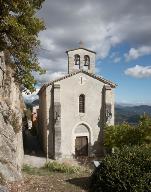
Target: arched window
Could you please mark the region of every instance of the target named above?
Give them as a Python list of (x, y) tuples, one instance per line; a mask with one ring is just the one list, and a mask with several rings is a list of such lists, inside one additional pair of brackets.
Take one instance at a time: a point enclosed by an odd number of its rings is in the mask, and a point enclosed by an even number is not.
[(81, 113), (85, 113), (85, 95), (81, 94), (79, 97), (79, 112)]
[(74, 57), (75, 65), (79, 65), (80, 67), (80, 55), (76, 54)]
[(87, 66), (88, 70), (90, 67), (90, 57), (87, 55), (85, 55), (84, 58), (84, 66)]

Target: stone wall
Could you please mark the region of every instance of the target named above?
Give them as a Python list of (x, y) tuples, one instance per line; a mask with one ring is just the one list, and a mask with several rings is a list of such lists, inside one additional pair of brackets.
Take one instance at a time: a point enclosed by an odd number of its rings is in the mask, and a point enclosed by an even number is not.
[(12, 68), (8, 65), (5, 64), (4, 58), (4, 54), (0, 52), (0, 108), (0, 177), (1, 177), (9, 181), (13, 181), (21, 179), (21, 169), (23, 157), (23, 152), (22, 131), (22, 117), (24, 106), (25, 108), (24, 103), (20, 92), (19, 85), (14, 81)]
[[(81, 48), (79, 48), (79, 49), (66, 52), (68, 53), (68, 73), (75, 72), (79, 70), (79, 69), (81, 70), (85, 70), (89, 72), (90, 73), (94, 73), (95, 75), (95, 53)], [(85, 55), (89, 55), (90, 59), (90, 67), (89, 69), (85, 69), (84, 66), (84, 57)], [(77, 69), (75, 65), (74, 56), (76, 54), (78, 54), (80, 57), (80, 68)]]

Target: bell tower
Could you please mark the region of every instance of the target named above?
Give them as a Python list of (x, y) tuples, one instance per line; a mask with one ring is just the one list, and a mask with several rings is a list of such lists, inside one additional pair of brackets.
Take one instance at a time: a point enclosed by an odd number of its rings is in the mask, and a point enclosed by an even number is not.
[(80, 40), (80, 47), (78, 48), (66, 51), (68, 58), (68, 73), (77, 72), (75, 71), (83, 70), (88, 72), (91, 73), (95, 74), (95, 58), (96, 52), (89, 50), (85, 48), (84, 47), (82, 42)]

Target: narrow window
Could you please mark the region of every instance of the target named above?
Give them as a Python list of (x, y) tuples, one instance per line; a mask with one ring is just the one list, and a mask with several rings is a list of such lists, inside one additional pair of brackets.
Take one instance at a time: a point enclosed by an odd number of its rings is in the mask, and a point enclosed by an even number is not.
[(84, 58), (84, 66), (86, 66), (89, 70), (90, 66), (90, 57), (87, 55), (85, 55)]
[(85, 95), (81, 94), (79, 97), (79, 112), (81, 113), (85, 113)]

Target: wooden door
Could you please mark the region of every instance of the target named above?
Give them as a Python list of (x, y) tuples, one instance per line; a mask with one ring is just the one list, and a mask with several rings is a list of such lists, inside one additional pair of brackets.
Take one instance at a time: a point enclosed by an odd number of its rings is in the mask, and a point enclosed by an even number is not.
[(88, 156), (88, 140), (87, 136), (79, 136), (81, 137), (76, 137), (75, 144), (75, 153), (76, 157), (81, 156)]

